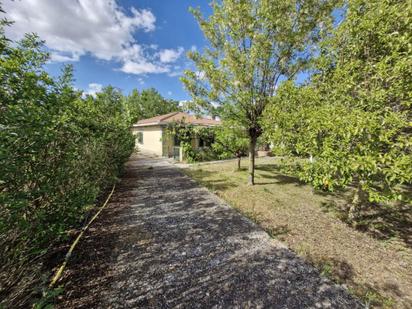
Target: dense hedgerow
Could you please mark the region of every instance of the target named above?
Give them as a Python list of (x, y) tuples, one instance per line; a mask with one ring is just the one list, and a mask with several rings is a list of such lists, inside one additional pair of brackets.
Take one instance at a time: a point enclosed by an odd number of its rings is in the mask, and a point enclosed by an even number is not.
[(3, 20), (1, 25), (0, 42), (0, 248), (0, 305), (22, 277), (25, 271), (30, 271), (30, 264), (40, 256), (46, 253), (53, 244), (67, 236), (67, 231), (77, 225), (102, 191), (114, 182), (122, 165), (133, 151), (134, 140), (129, 130), (130, 123), (127, 108), (120, 92), (110, 86), (106, 88), (94, 98), (93, 96), (82, 97), (82, 93), (72, 87), (72, 70), (70, 66), (64, 69), (60, 78), (53, 78), (45, 72), (43, 66), (49, 59), (42, 43), (35, 35), (28, 35), (19, 42), (11, 42), (4, 35), (3, 26), (8, 23)]

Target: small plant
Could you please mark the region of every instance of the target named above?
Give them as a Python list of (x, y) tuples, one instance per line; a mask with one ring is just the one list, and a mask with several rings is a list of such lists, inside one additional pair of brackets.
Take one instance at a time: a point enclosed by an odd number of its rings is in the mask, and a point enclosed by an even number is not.
[(58, 288), (50, 289), (46, 289), (43, 293), (41, 299), (36, 302), (33, 307), (35, 309), (51, 309), (55, 306), (52, 305), (54, 304), (57, 297), (63, 293), (64, 289), (61, 287), (56, 287)]

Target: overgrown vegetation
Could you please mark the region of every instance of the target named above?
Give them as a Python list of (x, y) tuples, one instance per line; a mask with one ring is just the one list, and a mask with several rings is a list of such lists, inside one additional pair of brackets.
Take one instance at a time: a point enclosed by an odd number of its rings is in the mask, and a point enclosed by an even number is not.
[[(215, 127), (210, 127), (196, 126), (191, 124), (185, 123), (183, 120), (178, 122), (170, 123), (166, 129), (166, 134), (167, 138), (174, 139), (175, 143), (176, 141), (182, 149), (185, 161), (189, 162), (189, 163), (212, 160), (217, 158), (217, 154), (213, 150), (211, 146), (214, 140), (215, 134)], [(200, 140), (205, 144), (201, 147), (195, 147), (194, 143), (196, 138), (199, 142)]]
[(50, 253), (50, 249), (59, 241), (68, 237), (68, 230), (78, 225), (87, 211), (94, 203), (99, 194), (109, 185), (113, 184), (123, 164), (134, 148), (134, 139), (129, 131), (130, 119), (129, 112), (119, 91), (111, 87), (107, 87), (95, 97), (89, 96), (82, 98), (82, 93), (74, 89), (72, 85), (73, 74), (70, 66), (64, 68), (61, 76), (56, 79), (47, 74), (43, 67), (49, 58), (41, 41), (34, 35), (26, 35), (24, 39), (18, 42), (12, 42), (4, 36), (4, 27), (9, 23), (3, 19), (0, 28), (0, 230), (0, 306), (13, 307), (28, 307), (35, 296), (29, 293), (39, 293), (32, 288), (39, 288), (41, 281), (45, 280), (36, 264), (39, 259)]
[(189, 163), (201, 162), (222, 159), (237, 158), (237, 166), (240, 167), (240, 163), (241, 157), (247, 155), (248, 145), (248, 138), (246, 130), (226, 120), (222, 125), (209, 127), (198, 126), (182, 122), (170, 123), (166, 129), (166, 138), (173, 139), (175, 143), (177, 142), (182, 149), (185, 161)]

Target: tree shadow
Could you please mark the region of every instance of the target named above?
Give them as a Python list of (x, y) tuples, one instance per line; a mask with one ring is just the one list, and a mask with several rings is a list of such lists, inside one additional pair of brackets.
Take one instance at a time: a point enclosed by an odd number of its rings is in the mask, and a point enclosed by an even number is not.
[[(394, 300), (381, 294), (378, 290), (369, 283), (361, 283), (355, 282), (355, 272), (353, 266), (346, 261), (347, 260), (331, 257), (319, 257), (307, 256), (306, 258), (318, 269), (319, 269), (322, 275), (340, 284), (345, 284), (350, 286), (353, 294), (358, 296), (363, 302), (369, 306), (376, 307), (392, 307), (394, 304)], [(397, 284), (385, 282), (382, 289), (390, 294), (394, 294), (400, 297), (403, 296)]]
[[(407, 247), (412, 248), (412, 205), (404, 204), (399, 203), (395, 205), (390, 205), (374, 204), (364, 205), (361, 210), (356, 222), (350, 222), (348, 218), (348, 208), (350, 204), (350, 200), (346, 196), (344, 202), (338, 203), (334, 199), (330, 199), (326, 202), (322, 202), (321, 206), (324, 210), (324, 211), (333, 213), (344, 222), (349, 224), (358, 230), (364, 232), (377, 239), (382, 240), (388, 240), (393, 238), (397, 238), (403, 241)], [(344, 198), (341, 194), (338, 198)]]
[(322, 257), (317, 259), (309, 258), (317, 267), (317, 268), (321, 270), (322, 274), (328, 277), (332, 278), (336, 281), (341, 283), (345, 283), (352, 282), (355, 274), (354, 271), (353, 266), (346, 261), (345, 260), (332, 257)]
[(221, 177), (217, 179), (215, 178), (211, 180), (206, 180), (211, 177), (215, 177), (217, 172), (210, 171), (206, 170), (199, 169), (195, 170), (185, 171), (189, 176), (193, 176), (196, 180), (206, 187), (213, 191), (223, 191), (237, 186), (239, 185), (235, 182), (223, 177)]
[(255, 170), (271, 172), (281, 172), (282, 170), (282, 165), (273, 163), (269, 164), (258, 164), (255, 166)]
[(256, 185), (261, 185), (276, 184), (281, 185), (294, 184), (297, 186), (303, 186), (306, 184), (300, 180), (296, 176), (288, 175), (281, 165), (277, 164), (265, 164), (263, 165), (257, 165), (255, 169), (264, 173), (259, 173), (258, 177), (268, 180), (274, 180), (271, 182), (257, 182)]
[(285, 225), (274, 226), (270, 226), (264, 229), (268, 234), (270, 237), (275, 238), (282, 240), (284, 235), (287, 235), (290, 231), (287, 224), (283, 224)]
[(400, 204), (394, 206), (384, 205), (373, 205), (368, 207), (363, 210), (359, 219), (355, 226), (359, 230), (367, 232), (377, 239), (387, 240), (394, 237), (401, 239), (410, 248), (412, 248), (412, 205)]

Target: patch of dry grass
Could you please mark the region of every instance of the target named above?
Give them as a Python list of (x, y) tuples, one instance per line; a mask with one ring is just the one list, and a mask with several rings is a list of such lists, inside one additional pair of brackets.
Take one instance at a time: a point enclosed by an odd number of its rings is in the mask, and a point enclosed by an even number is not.
[[(236, 162), (229, 162), (192, 166), (185, 172), (222, 198), (235, 208), (264, 228), (271, 236), (284, 242), (295, 252), (311, 262), (325, 275), (342, 284), (346, 284), (352, 292), (374, 307), (412, 308), (412, 249), (402, 233), (394, 232), (384, 240), (371, 237), (371, 235), (354, 229), (340, 220), (339, 208), (346, 203), (345, 193), (334, 194), (316, 193), (312, 189), (295, 178), (281, 173), (278, 158), (262, 158), (257, 160), (256, 186), (247, 186), (246, 161), (242, 162), (242, 171), (235, 171)], [(410, 218), (407, 214), (402, 216), (407, 229), (410, 228)]]

